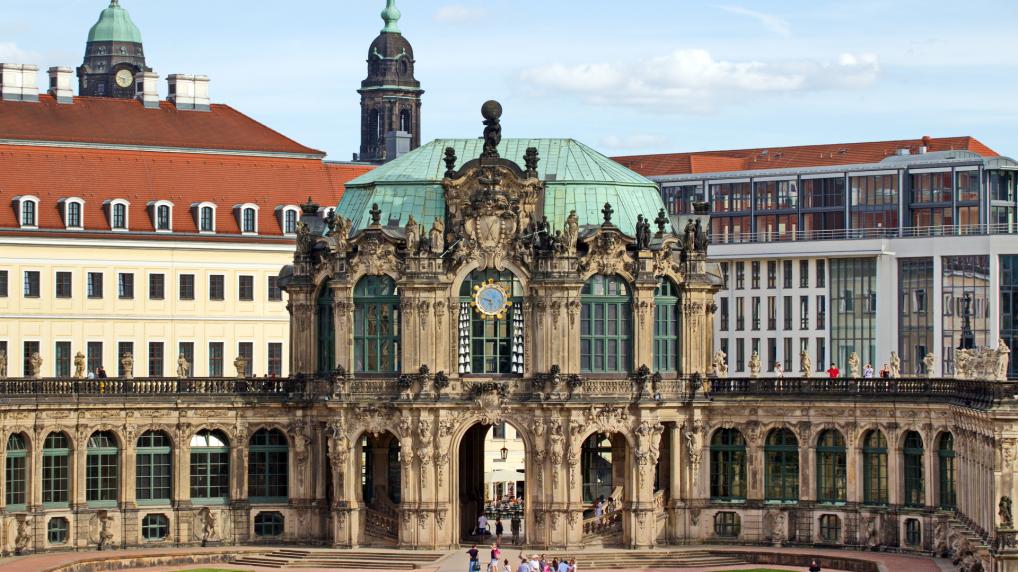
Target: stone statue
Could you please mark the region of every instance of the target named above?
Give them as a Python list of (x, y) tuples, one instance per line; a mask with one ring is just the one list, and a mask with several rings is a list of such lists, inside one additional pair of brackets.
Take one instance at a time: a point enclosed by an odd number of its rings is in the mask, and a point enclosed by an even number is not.
[(772, 543), (776, 546), (780, 546), (785, 542), (786, 524), (786, 516), (784, 511), (778, 511), (774, 516), (773, 520), (772, 539)]
[(484, 118), (483, 145), (482, 157), (491, 158), (496, 158), (500, 156), (497, 148), (501, 140), (501, 128), (499, 119), (502, 113), (502, 106), (496, 101), (490, 100), (484, 103), (481, 111)]
[(336, 218), (335, 228), (330, 235), (334, 241), (334, 249), (337, 251), (346, 251), (349, 246), (349, 237), (352, 226), (352, 221), (342, 216)]
[(761, 363), (760, 356), (758, 351), (753, 351), (749, 361), (750, 378), (758, 378), (761, 370)]
[(1010, 357), (1011, 352), (1008, 346), (1003, 339), (998, 339), (997, 357), (996, 378), (997, 381), (1007, 381), (1007, 376)]
[(315, 238), (311, 235), (310, 228), (303, 221), (297, 220), (297, 255), (309, 256)]
[(134, 361), (133, 354), (129, 352), (125, 352), (121, 357), (121, 365), (123, 372), (123, 377), (127, 379), (133, 379), (133, 367)]
[(998, 505), (998, 515), (1000, 519), (1000, 528), (1005, 529), (1012, 529), (1013, 527), (1012, 502), (1009, 496), (1002, 496)]
[(857, 378), (861, 377), (860, 372), (860, 362), (858, 354), (856, 352), (852, 352), (849, 357), (848, 361), (849, 373), (849, 377), (853, 378)]
[(178, 357), (177, 364), (178, 362), (177, 375), (180, 378), (185, 378), (189, 376), (190, 370), (190, 365), (182, 352)]
[(635, 227), (636, 249), (639, 250), (644, 250), (649, 248), (650, 236), (650, 225), (643, 215), (639, 213)]
[(728, 377), (728, 367), (726, 361), (727, 356), (724, 351), (719, 350), (715, 352), (713, 360), (713, 366), (714, 372), (717, 377)]
[(689, 219), (683, 231), (684, 238), (683, 243), (683, 250), (690, 252), (695, 251), (695, 236), (696, 230), (693, 219)]
[(579, 231), (578, 218), (575, 210), (571, 210), (565, 222), (565, 229), (562, 236), (566, 256), (576, 256), (577, 243)]
[(958, 349), (955, 351), (954, 376), (957, 379), (968, 379), (973, 376), (973, 372), (975, 359), (974, 350), (966, 349)]
[(407, 217), (408, 218), (405, 231), (406, 237), (406, 248), (409, 253), (414, 253), (418, 250), (420, 235), (419, 225), (415, 220), (412, 214)]
[(15, 540), (15, 553), (20, 554), (24, 553), (29, 547), (32, 541), (32, 535), (31, 518), (26, 516), (17, 520), (17, 530)]
[(198, 519), (201, 526), (201, 541), (203, 547), (209, 542), (216, 540), (218, 535), (217, 530), (217, 516), (207, 507), (203, 507), (198, 514)]
[(74, 377), (78, 379), (81, 379), (85, 377), (85, 365), (86, 359), (84, 354), (80, 351), (75, 354), (74, 361), (75, 368)]
[(700, 219), (696, 219), (694, 232), (695, 234), (695, 240), (694, 247), (697, 252), (705, 253), (709, 242), (706, 233), (701, 225)]
[(801, 350), (800, 355), (800, 369), (803, 377), (810, 377), (813, 368), (811, 360), (809, 353), (805, 350)]
[(246, 371), (247, 359), (242, 356), (237, 356), (233, 363), (236, 369), (237, 374), (236, 374), (238, 378), (242, 378), (246, 377)]
[(113, 517), (109, 515), (105, 510), (98, 517), (99, 523), (98, 538), (98, 542), (97, 542), (99, 550), (102, 550), (113, 541), (114, 535), (112, 530), (113, 522)]
[(934, 374), (935, 366), (935, 357), (934, 353), (930, 352), (923, 358), (923, 362), (925, 371), (925, 377), (932, 378)]
[(4, 378), (7, 377), (7, 356), (5, 351), (0, 351), (0, 378)]
[(444, 240), (444, 224), (440, 218), (436, 217), (429, 234), (430, 245), (432, 254), (440, 255), (445, 251)]
[(890, 378), (898, 378), (900, 375), (900, 370), (901, 364), (900, 359), (898, 355), (895, 351), (892, 351), (890, 356), (889, 375)]
[(42, 373), (43, 359), (39, 353), (40, 352), (33, 352), (30, 357), (30, 361), (31, 371), (32, 377), (37, 379), (42, 377)]
[(866, 537), (865, 542), (866, 547), (871, 549), (879, 546), (878, 528), (877, 517), (875, 516), (870, 516), (865, 518), (865, 533)]

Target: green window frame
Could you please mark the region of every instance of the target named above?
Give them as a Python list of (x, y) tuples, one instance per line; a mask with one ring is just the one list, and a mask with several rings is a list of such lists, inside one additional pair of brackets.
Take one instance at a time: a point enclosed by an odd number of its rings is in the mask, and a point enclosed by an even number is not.
[(136, 499), (139, 505), (157, 505), (170, 504), (172, 493), (172, 444), (169, 438), (165, 433), (158, 431), (147, 431), (140, 436), (136, 445)]
[(44, 442), (42, 456), (42, 500), (45, 508), (64, 508), (68, 506), (69, 498), (69, 487), (70, 441), (66, 434), (58, 432), (48, 434)]
[(767, 436), (764, 449), (765, 457), (765, 500), (792, 503), (799, 502), (799, 451), (797, 439), (790, 429), (782, 428), (770, 431)]
[(250, 502), (286, 502), (288, 498), (288, 443), (285, 435), (277, 429), (266, 429), (262, 428), (253, 434), (249, 444), (248, 477), (248, 494)]
[(956, 508), (957, 504), (956, 483), (955, 452), (953, 446), (953, 435), (949, 433), (943, 433), (938, 440), (938, 466), (940, 491), (939, 506), (946, 509)]
[(925, 505), (923, 467), (923, 446), (922, 437), (915, 431), (910, 431), (905, 434), (902, 452), (903, 456), (903, 477), (904, 491), (903, 504), (907, 507), (921, 507)]
[(49, 543), (57, 545), (66, 543), (68, 539), (69, 526), (69, 522), (66, 518), (60, 517), (50, 518), (47, 524), (47, 539)]
[[(523, 373), (523, 337), (524, 315), (522, 309), (523, 296), (522, 285), (511, 271), (484, 270), (471, 272), (460, 286), (459, 343), (459, 372), (470, 374), (512, 374), (519, 375)], [(511, 304), (502, 319), (486, 317), (470, 306), (474, 295), (474, 287), (493, 279), (508, 288)]]
[(278, 512), (259, 512), (254, 519), (254, 532), (255, 536), (261, 538), (282, 536), (285, 528), (285, 520), (282, 514)]
[(229, 441), (221, 431), (201, 430), (191, 439), (190, 466), (190, 497), (195, 504), (224, 504), (230, 499), (230, 454)]
[(628, 285), (621, 277), (614, 275), (610, 276), (598, 274), (591, 277), (584, 285), (581, 291), (581, 328), (580, 349), (581, 371), (587, 373), (628, 373), (632, 368), (632, 299)]
[(581, 450), (581, 463), (583, 499), (584, 503), (592, 503), (603, 496), (607, 498), (611, 496), (613, 488), (613, 447), (610, 435), (603, 433), (594, 433), (584, 441)]
[(822, 541), (829, 543), (836, 543), (840, 542), (841, 528), (840, 516), (833, 514), (822, 514), (819, 519), (820, 537)]
[(724, 538), (737, 538), (741, 531), (741, 520), (737, 512), (729, 511), (720, 511), (714, 515), (714, 531), (716, 536)]
[(718, 430), (712, 437), (710, 448), (710, 495), (712, 500), (725, 501), (735, 501), (746, 500), (746, 449), (744, 437), (737, 429), (723, 428)]
[(87, 444), (86, 455), (86, 500), (89, 507), (101, 507), (106, 508), (115, 507), (119, 496), (119, 449), (115, 435), (108, 431), (100, 431), (92, 434)]
[(681, 370), (679, 349), (681, 332), (680, 319), (679, 292), (675, 284), (669, 279), (662, 277), (658, 281), (654, 297), (654, 370), (660, 372), (677, 372)]
[(882, 432), (874, 429), (865, 434), (863, 441), (863, 505), (886, 505), (888, 501), (888, 462), (887, 441)]
[(148, 514), (143, 518), (141, 529), (143, 539), (149, 542), (156, 542), (165, 540), (168, 536), (169, 530), (169, 520), (164, 514)]
[(847, 453), (844, 439), (841, 433), (834, 429), (827, 429), (822, 432), (818, 438), (816, 450), (817, 501), (821, 503), (847, 503)]
[(5, 453), (5, 503), (7, 512), (25, 511), (27, 501), (27, 466), (28, 454), (27, 439), (21, 434), (16, 433), (9, 436)]
[(336, 365), (335, 350), (334, 298), (332, 289), (329, 285), (330, 280), (326, 279), (322, 284), (316, 300), (317, 352), (317, 369), (319, 373), (327, 373), (333, 371)]
[(399, 291), (394, 280), (387, 276), (367, 276), (358, 281), (354, 289), (355, 322), (354, 327), (355, 372), (392, 372), (399, 371), (400, 338), (400, 300)]

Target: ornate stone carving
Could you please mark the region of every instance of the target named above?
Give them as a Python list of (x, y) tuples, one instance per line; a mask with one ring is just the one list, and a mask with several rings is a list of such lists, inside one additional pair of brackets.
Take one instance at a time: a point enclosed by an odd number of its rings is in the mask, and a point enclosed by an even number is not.
[(600, 228), (592, 238), (585, 239), (588, 249), (587, 254), (580, 259), (577, 267), (581, 275), (600, 274), (612, 275), (617, 274), (627, 274), (634, 277), (637, 273), (637, 264), (626, 250), (627, 239), (619, 232), (612, 227), (608, 229)]
[(358, 425), (366, 431), (376, 437), (388, 429), (391, 419), (391, 413), (376, 406), (369, 405), (358, 412), (356, 420)]
[(860, 378), (861, 376), (860, 360), (857, 352), (852, 352), (848, 359), (849, 377), (853, 378)]
[(700, 421), (695, 421), (683, 424), (683, 433), (686, 443), (687, 453), (691, 469), (692, 481), (692, 488), (696, 491), (702, 457), (702, 453), (704, 438), (706, 430)]
[(892, 351), (890, 356), (889, 369), (889, 378), (896, 378), (900, 377), (900, 370), (901, 364), (900, 359), (896, 351)]
[(593, 428), (602, 433), (615, 433), (613, 432), (625, 433), (628, 429), (629, 422), (628, 413), (624, 408), (616, 407), (609, 405), (605, 405), (599, 408), (592, 405), (585, 413), (585, 418), (588, 426)]
[(177, 373), (178, 378), (187, 378), (190, 374), (190, 364), (187, 360), (184, 354), (180, 354), (177, 361), (178, 364)]
[(396, 256), (396, 248), (394, 244), (383, 240), (378, 236), (373, 234), (368, 236), (361, 235), (356, 241), (357, 253), (351, 262), (351, 270), (355, 273), (359, 272), (368, 275), (379, 275), (391, 273), (398, 274), (401, 270), (401, 265)]
[(813, 366), (811, 358), (809, 354), (806, 350), (801, 350), (800, 355), (800, 370), (802, 377), (810, 377), (813, 369)]
[(660, 438), (664, 430), (664, 426), (660, 423), (644, 420), (636, 427), (635, 431), (637, 444), (636, 449), (636, 461), (639, 467), (641, 475), (645, 478), (652, 473), (657, 464), (660, 454), (659, 448), (660, 442)]
[[(129, 352), (125, 352), (121, 357), (120, 363), (124, 373), (122, 377), (129, 379), (133, 378), (133, 367), (134, 361), (133, 354)], [(41, 366), (41, 358), (40, 360), (40, 368)]]
[(728, 367), (726, 361), (727, 356), (724, 351), (719, 350), (714, 353), (712, 364), (713, 374), (718, 377), (728, 377)]
[(997, 348), (959, 349), (955, 351), (955, 377), (961, 379), (973, 379), (1003, 381), (1007, 381), (1008, 366), (1011, 352), (1004, 340), (999, 338)]
[(85, 354), (78, 350), (74, 358), (75, 371), (74, 372), (74, 378), (81, 379), (85, 377)]
[(762, 367), (760, 356), (758, 351), (753, 351), (748, 364), (751, 378), (758, 378)]

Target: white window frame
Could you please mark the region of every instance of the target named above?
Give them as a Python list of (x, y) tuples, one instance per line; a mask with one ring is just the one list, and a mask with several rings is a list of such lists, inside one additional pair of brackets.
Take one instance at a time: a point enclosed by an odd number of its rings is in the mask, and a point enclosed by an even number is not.
[[(173, 231), (173, 209), (175, 205), (171, 201), (165, 200), (151, 201), (148, 204), (150, 211), (150, 215), (155, 232), (165, 233), (169, 233)], [(165, 229), (160, 229), (158, 225), (158, 214), (159, 208), (164, 206), (169, 208), (169, 226)]]
[[(199, 234), (216, 234), (216, 229), (217, 205), (211, 202), (203, 201), (192, 205), (193, 212), (196, 228)], [(203, 230), (201, 226), (201, 219), (202, 209), (206, 207), (212, 208), (212, 230)]]
[[(33, 195), (20, 195), (13, 198), (13, 202), (16, 203), (16, 215), (19, 228), (26, 229), (39, 229), (40, 210), (39, 207), (40, 203), (40, 199)], [(27, 225), (23, 223), (23, 206), (25, 202), (30, 202), (34, 204), (34, 224)]]
[[(60, 199), (61, 208), (65, 229), (70, 230), (84, 230), (84, 214), (85, 212), (84, 207), (85, 201), (79, 197), (69, 197)], [(74, 226), (70, 224), (69, 214), (70, 204), (77, 204), (79, 209), (79, 224)]]
[[(111, 231), (118, 232), (128, 232), (130, 228), (130, 202), (124, 199), (117, 198), (106, 201), (107, 214), (110, 228)], [(125, 214), (124, 219), (124, 228), (118, 228), (114, 226), (115, 219), (114, 214), (115, 208), (119, 205), (123, 205)]]
[[(259, 206), (253, 203), (244, 203), (233, 206), (233, 208), (240, 232), (243, 235), (255, 236), (259, 234), (258, 224)], [(254, 210), (254, 231), (249, 231), (244, 228), (244, 219), (245, 211), (249, 209)]]
[(293, 232), (288, 232), (286, 229), (286, 217), (288, 212), (294, 212), (296, 221), (300, 221), (301, 213), (300, 208), (296, 205), (288, 204), (290, 205), (281, 205), (276, 207), (279, 225), (281, 232), (284, 236), (296, 236), (296, 224)]

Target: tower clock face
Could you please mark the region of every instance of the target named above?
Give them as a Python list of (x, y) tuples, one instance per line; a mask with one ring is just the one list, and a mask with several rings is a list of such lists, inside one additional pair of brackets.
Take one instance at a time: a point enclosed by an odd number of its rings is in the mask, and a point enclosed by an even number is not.
[(116, 73), (115, 80), (117, 85), (122, 88), (127, 88), (132, 84), (134, 77), (130, 70), (122, 69)]
[(512, 305), (507, 288), (503, 285), (490, 279), (489, 281), (483, 284), (475, 286), (474, 298), (473, 305), (478, 312), (485, 318), (503, 319), (508, 308)]

